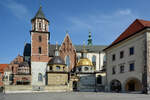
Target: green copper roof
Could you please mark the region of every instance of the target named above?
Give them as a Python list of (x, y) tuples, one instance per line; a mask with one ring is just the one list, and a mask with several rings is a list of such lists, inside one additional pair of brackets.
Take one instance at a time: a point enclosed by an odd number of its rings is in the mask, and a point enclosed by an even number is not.
[(42, 9), (41, 5), (40, 7), (34, 18), (45, 18), (45, 16), (42, 10)]

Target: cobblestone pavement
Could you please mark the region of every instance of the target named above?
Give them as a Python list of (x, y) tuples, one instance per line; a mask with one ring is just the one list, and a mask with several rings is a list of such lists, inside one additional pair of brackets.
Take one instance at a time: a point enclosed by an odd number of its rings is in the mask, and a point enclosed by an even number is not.
[(135, 94), (119, 93), (102, 93), (86, 92), (66, 92), (64, 93), (26, 93), (14, 94), (10, 94), (2, 95), (4, 94), (0, 93), (0, 100), (150, 100), (150, 95), (140, 94)]

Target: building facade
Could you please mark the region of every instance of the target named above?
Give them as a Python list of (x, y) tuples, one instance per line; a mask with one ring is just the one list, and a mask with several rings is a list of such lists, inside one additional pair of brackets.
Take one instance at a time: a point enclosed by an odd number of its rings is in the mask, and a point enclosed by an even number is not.
[(150, 88), (150, 82), (149, 77), (150, 79), (149, 60), (149, 44), (148, 46), (149, 40), (149, 33), (150, 21), (146, 21), (137, 19), (109, 46), (105, 49), (106, 54), (107, 58), (106, 65), (106, 70), (107, 78), (106, 76), (107, 82), (107, 87), (109, 91), (115, 91), (120, 92), (118, 91), (127, 92), (138, 91), (143, 92), (147, 92)]

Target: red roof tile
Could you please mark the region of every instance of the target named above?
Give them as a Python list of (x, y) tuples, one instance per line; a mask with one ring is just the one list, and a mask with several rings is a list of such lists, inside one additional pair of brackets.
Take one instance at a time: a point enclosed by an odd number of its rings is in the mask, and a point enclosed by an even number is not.
[(150, 21), (140, 20), (141, 19), (136, 19), (122, 34), (113, 42), (111, 43), (113, 44), (109, 45), (106, 49), (103, 50), (105, 50), (113, 46), (126, 39), (140, 31), (144, 29), (145, 28), (150, 27)]
[(8, 64), (0, 64), (0, 72), (3, 72), (5, 68), (9, 67), (8, 66)]

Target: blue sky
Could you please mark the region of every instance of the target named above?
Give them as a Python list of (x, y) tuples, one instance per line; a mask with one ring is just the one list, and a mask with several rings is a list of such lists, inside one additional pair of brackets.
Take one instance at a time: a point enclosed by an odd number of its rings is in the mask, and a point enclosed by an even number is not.
[(91, 31), (94, 45), (108, 45), (128, 27), (135, 19), (139, 19), (150, 20), (150, 13), (149, 9), (150, 0), (0, 0), (0, 63), (8, 63), (15, 58), (18, 54), (22, 55), (25, 41), (30, 43), (30, 34), (29, 32), (31, 28), (31, 24), (30, 20), (34, 17), (41, 3), (43, 10), (46, 17), (50, 22), (50, 28), (51, 36), (50, 41), (53, 45), (56, 41), (60, 44), (62, 43), (64, 38), (66, 34), (66, 30), (68, 31), (74, 45), (75, 44), (83, 44), (83, 40), (87, 42), (88, 36), (88, 32)]

